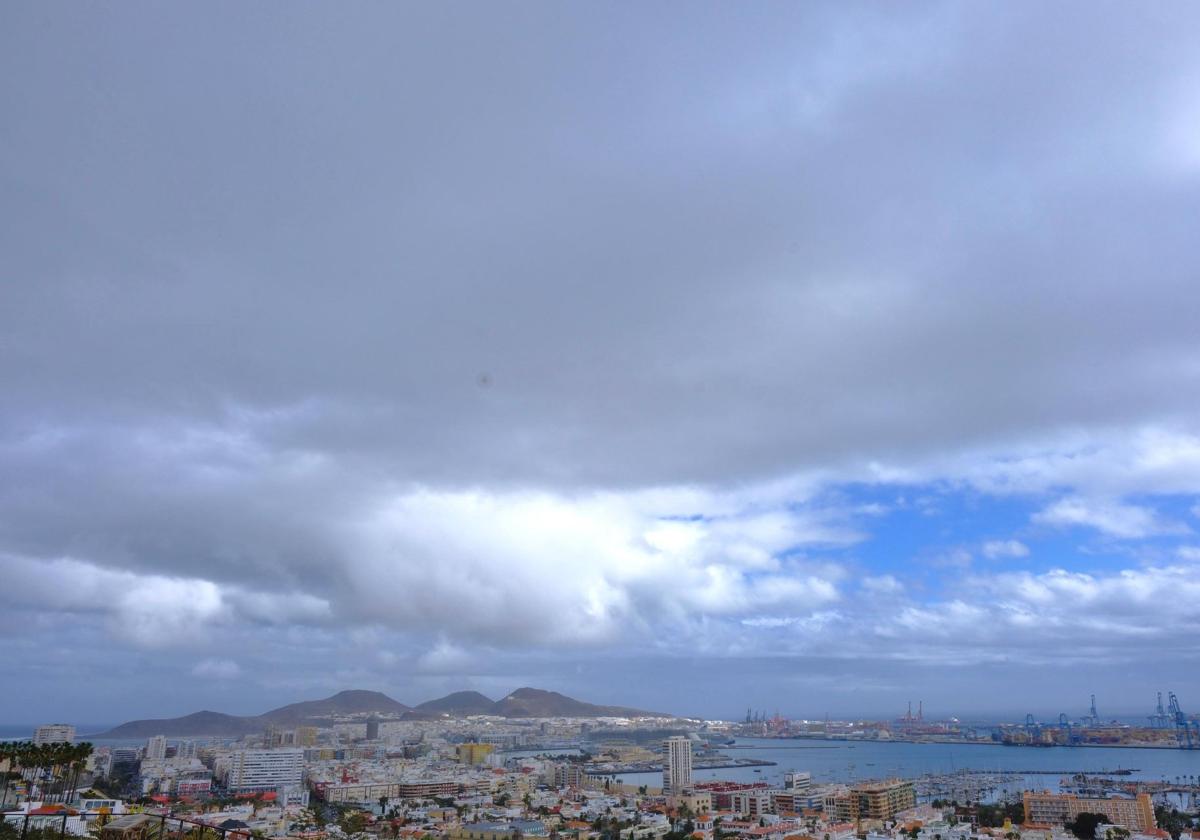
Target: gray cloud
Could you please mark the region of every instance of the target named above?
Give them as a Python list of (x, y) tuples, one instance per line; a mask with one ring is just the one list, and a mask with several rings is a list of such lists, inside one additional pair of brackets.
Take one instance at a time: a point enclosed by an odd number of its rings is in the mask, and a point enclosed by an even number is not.
[[(143, 655), (184, 640), (203, 649), (228, 632), (261, 638), (239, 665), (298, 649), (329, 665), (349, 632), (380, 632), (341, 679), (412, 672), (425, 681), (547, 675), (568, 686), (571, 656), (667, 636), (680, 644), (655, 655), (759, 656), (765, 648), (833, 659), (872, 651), (884, 663), (919, 626), (927, 661), (962, 660), (972, 648), (998, 659), (1045, 643), (1058, 654), (1102, 628), (1114, 641), (1094, 659), (1119, 658), (1140, 637), (1130, 619), (1043, 609), (1038, 592), (1109, 591), (1123, 581), (1168, 593), (1192, 572), (1165, 562), (1090, 571), (1018, 570), (975, 582), (996, 604), (919, 591), (855, 555), (885, 511), (837, 495), (844, 486), (941, 483), (965, 492), (1036, 499), (1033, 527), (1088, 527), (1122, 540), (1186, 532), (1146, 495), (1199, 493), (1197, 217), (1200, 181), (1197, 9), (1015, 4), (989, 9), (935, 3), (922, 6), (403, 7), (165, 8), (37, 4), (0, 12), (0, 382), (0, 552), (9, 600), (67, 612), (78, 631), (52, 630), (65, 646), (94, 630)], [(1140, 625), (1165, 636), (1197, 619), (1185, 611)], [(1023, 560), (1017, 536), (987, 534), (996, 554)], [(303, 687), (332, 679), (317, 667), (295, 672)], [(200, 649), (188, 662), (217, 664), (219, 654)]]

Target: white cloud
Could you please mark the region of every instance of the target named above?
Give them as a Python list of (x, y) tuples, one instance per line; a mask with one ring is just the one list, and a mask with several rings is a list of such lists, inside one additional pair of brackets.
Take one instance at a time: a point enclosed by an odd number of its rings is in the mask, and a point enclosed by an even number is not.
[[(687, 507), (674, 508), (666, 519), (661, 496), (645, 507), (642, 494), (591, 493), (572, 496), (539, 493), (419, 492), (393, 497), (357, 527), (349, 551), (357, 560), (346, 571), (358, 617), (406, 628), (437, 626), (453, 639), (552, 646), (609, 642), (661, 622), (687, 622), (698, 616), (729, 617), (811, 611), (838, 599), (841, 570), (836, 566), (778, 559), (786, 549), (807, 545), (847, 544), (860, 535), (829, 525), (818, 512), (783, 508), (747, 510), (734, 499), (703, 494), (686, 496)], [(559, 616), (551, 633), (546, 626), (545, 615)]]
[(1020, 558), (1027, 557), (1030, 553), (1029, 548), (1023, 543), (1014, 539), (998, 540), (985, 542), (982, 547), (982, 552), (987, 559), (1008, 558)]
[(1078, 497), (1069, 497), (1060, 500), (1033, 515), (1032, 522), (1054, 526), (1084, 526), (1091, 527), (1111, 536), (1124, 539), (1135, 539), (1158, 535), (1188, 533), (1189, 529), (1182, 524), (1164, 520), (1151, 508), (1105, 500), (1091, 500)]
[(973, 561), (972, 552), (960, 547), (936, 554), (928, 561), (931, 566), (941, 569), (966, 569), (970, 567)]
[(13, 606), (56, 611), (101, 614), (113, 636), (141, 648), (202, 647), (210, 627), (240, 620), (281, 624), (318, 620), (329, 615), (328, 603), (307, 594), (264, 593), (203, 579), (139, 573), (131, 570), (109, 569), (77, 559), (65, 558), (45, 561), (11, 555), (0, 558), (4, 566), (6, 585), (0, 592), (0, 601), (7, 599)]
[(862, 582), (862, 588), (869, 593), (875, 595), (886, 595), (893, 596), (898, 595), (904, 592), (904, 585), (892, 575), (866, 577)]

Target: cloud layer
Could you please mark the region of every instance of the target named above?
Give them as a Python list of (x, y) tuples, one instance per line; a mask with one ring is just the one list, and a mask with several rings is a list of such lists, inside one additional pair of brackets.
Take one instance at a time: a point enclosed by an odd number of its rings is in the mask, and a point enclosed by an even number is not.
[[(329, 9), (301, 2), (284, 21), (264, 9), (6, 8), (1, 28), (0, 283), (0, 598), (21, 629), (11, 652), (31, 678), (0, 716), (16, 719), (74, 677), (81, 661), (122, 663), (93, 679), (103, 715), (124, 716), (123, 667), (145, 672), (145, 703), (174, 704), (163, 675), (228, 708), (361, 683), (405, 695), (470, 686), (500, 691), (529, 680), (607, 701), (667, 707), (692, 673), (722, 672), (811, 713), (853, 682), (882, 707), (916, 689), (966, 698), (959, 673), (1004, 674), (1013, 686), (1068, 663), (1077, 681), (1136, 660), (1145, 681), (1192, 660), (1200, 480), (1197, 212), (1200, 208), (1198, 12), (1184, 3), (1132, 14), (1119, 6), (724, 7), (461, 9), (453, 6)], [(733, 714), (742, 700), (709, 687), (696, 711)]]

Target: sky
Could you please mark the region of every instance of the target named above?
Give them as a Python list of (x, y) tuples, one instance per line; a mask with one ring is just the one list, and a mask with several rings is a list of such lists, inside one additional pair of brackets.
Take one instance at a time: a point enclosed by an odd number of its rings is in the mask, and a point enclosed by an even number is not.
[(469, 687), (496, 697), (528, 684), (586, 699), (692, 715), (741, 717), (748, 706), (795, 716), (896, 715), (920, 699), (929, 715), (1084, 713), (1093, 692), (1103, 714), (1150, 714), (1156, 691), (1176, 690), (1186, 711), (1200, 710), (1200, 13), (1192, 3), (534, 3), (8, 3), (0, 11), (0, 655), (0, 722), (111, 721), (212, 709), (246, 714), (348, 688), (378, 689), (410, 704)]

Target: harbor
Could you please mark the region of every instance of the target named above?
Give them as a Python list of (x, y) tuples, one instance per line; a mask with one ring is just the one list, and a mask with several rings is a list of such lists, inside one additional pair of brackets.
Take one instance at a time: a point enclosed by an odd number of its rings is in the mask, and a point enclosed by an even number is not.
[[(784, 772), (794, 770), (811, 772), (815, 783), (848, 783), (890, 777), (925, 780), (931, 796), (988, 801), (1005, 795), (1004, 788), (1057, 789), (1078, 775), (1118, 782), (1176, 784), (1190, 776), (1200, 778), (1200, 751), (1145, 749), (1122, 747), (1054, 747), (1037, 750), (1005, 750), (992, 745), (890, 742), (809, 741), (802, 745), (778, 739), (738, 738), (734, 744), (721, 744), (720, 753), (727, 758), (732, 755), (765, 763), (718, 767), (696, 762), (696, 781), (764, 782), (782, 786)], [(630, 783), (643, 784), (649, 765), (628, 774)], [(627, 775), (620, 770), (608, 770), (620, 776)], [(964, 791), (980, 791), (966, 798)]]

